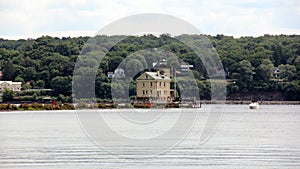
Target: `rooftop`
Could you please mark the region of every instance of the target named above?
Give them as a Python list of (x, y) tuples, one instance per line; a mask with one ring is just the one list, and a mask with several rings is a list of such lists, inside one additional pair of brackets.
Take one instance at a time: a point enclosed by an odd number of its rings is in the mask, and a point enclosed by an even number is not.
[(23, 82), (19, 82), (5, 81), (0, 81), (0, 84), (4, 83), (8, 83), (10, 85), (21, 85), (22, 83)]
[(169, 77), (162, 75), (161, 75), (156, 72), (144, 72), (151, 77), (156, 80), (158, 80), (171, 79)]

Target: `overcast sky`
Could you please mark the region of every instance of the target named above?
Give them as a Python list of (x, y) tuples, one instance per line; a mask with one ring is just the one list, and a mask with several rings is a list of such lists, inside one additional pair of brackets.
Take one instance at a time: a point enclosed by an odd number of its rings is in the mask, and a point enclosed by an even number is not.
[(169, 14), (187, 21), (199, 29), (202, 33), (213, 35), (219, 34), (230, 35), (237, 37), (242, 36), (259, 36), (265, 34), (300, 34), (300, 0), (0, 0), (0, 25), (1, 38), (15, 39), (24, 38), (35, 38), (44, 35), (59, 36), (57, 37), (68, 36), (93, 36), (104, 26), (118, 19), (135, 14), (148, 13), (154, 13)]

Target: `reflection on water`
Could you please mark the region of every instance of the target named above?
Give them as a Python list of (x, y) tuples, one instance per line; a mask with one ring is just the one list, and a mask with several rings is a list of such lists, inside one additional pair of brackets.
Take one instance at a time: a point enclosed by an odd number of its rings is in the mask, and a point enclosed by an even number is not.
[[(0, 168), (88, 168), (86, 169), (96, 168), (190, 168), (299, 168), (300, 164), (300, 106), (274, 105), (266, 106), (262, 105), (260, 110), (252, 110), (248, 109), (247, 105), (229, 105), (225, 107), (223, 116), (216, 131), (209, 141), (202, 145), (198, 145), (199, 138), (200, 134), (198, 130), (191, 131), (190, 135), (180, 144), (164, 154), (158, 156), (154, 158), (144, 159), (136, 159), (120, 158), (105, 151), (96, 146), (83, 132), (78, 122), (75, 111), (20, 112), (6, 112), (0, 113)], [(142, 155), (154, 147), (148, 146), (132, 147), (130, 148), (115, 146), (125, 153), (130, 154), (134, 149), (139, 150)], [(206, 120), (205, 105), (200, 114), (199, 126)], [(109, 118), (109, 113), (108, 111), (105, 118)], [(188, 108), (184, 113), (188, 113)], [(154, 131), (146, 131), (150, 133)], [(166, 113), (172, 113), (172, 111)]]

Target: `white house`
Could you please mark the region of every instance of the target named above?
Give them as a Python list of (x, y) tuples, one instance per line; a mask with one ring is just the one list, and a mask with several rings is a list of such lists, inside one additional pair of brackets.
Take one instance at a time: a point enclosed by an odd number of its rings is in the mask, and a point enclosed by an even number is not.
[(6, 89), (10, 89), (14, 91), (21, 91), (21, 88), (22, 82), (18, 82), (6, 81), (0, 81), (0, 92), (1, 92)]
[(273, 77), (276, 78), (280, 78), (280, 73), (281, 73), (279, 68), (277, 67), (276, 66), (273, 70)]
[(107, 74), (108, 78), (111, 78), (109, 79), (114, 78), (124, 78), (125, 76), (125, 71), (123, 69), (119, 68), (118, 68), (113, 72), (108, 72)]

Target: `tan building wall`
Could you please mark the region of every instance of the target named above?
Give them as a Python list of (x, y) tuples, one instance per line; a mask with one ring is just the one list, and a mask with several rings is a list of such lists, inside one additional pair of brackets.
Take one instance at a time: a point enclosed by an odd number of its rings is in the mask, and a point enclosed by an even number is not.
[(166, 102), (171, 100), (170, 95), (170, 78), (159, 75), (159, 73), (153, 72), (146, 72), (143, 74), (138, 78), (137, 79), (137, 97), (139, 98), (143, 97), (150, 98), (153, 100), (162, 101), (166, 101)]

